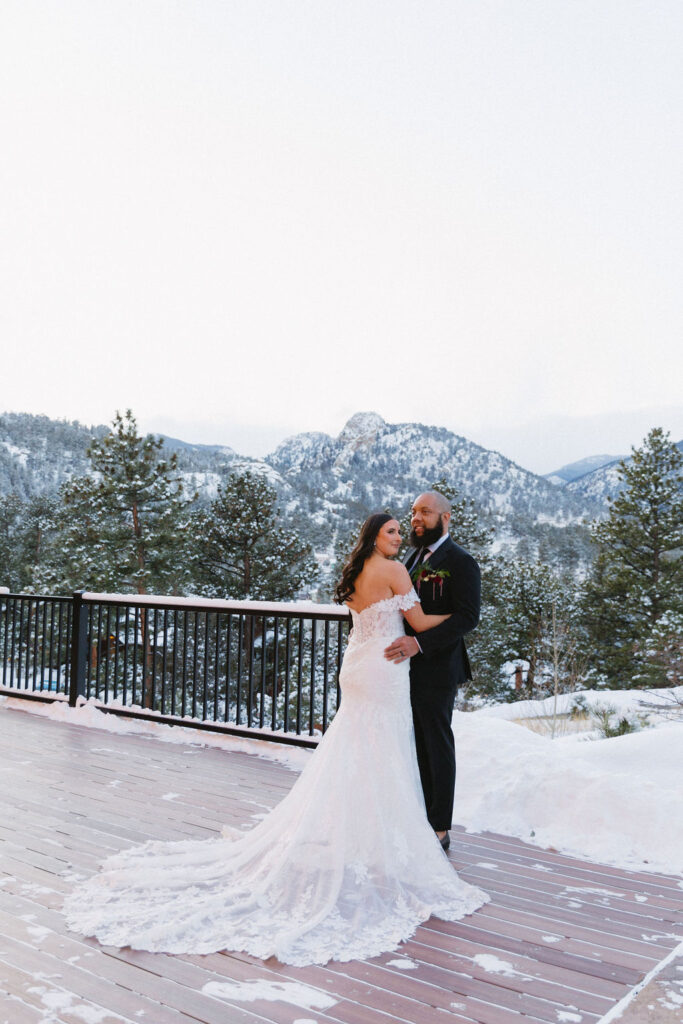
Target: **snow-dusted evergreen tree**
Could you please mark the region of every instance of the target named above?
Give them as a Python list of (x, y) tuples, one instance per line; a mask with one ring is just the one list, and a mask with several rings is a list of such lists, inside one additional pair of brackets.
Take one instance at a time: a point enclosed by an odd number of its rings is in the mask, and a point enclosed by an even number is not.
[(0, 499), (0, 585), (6, 586), (15, 591), (35, 591), (34, 578), (36, 567), (49, 556), (50, 534), (54, 530), (56, 501), (53, 495), (42, 493), (23, 501), (14, 493)]
[(582, 678), (583, 644), (576, 587), (572, 577), (540, 563), (497, 558), (493, 561), (486, 574), (486, 593), (480, 623), (471, 642), (474, 673), (472, 692), (503, 698), (512, 696), (511, 666), (518, 664), (524, 667), (524, 696), (539, 697), (574, 689)]
[(593, 668), (609, 687), (667, 686), (671, 679), (659, 655), (653, 653), (662, 642), (660, 622), (664, 616), (683, 613), (683, 456), (661, 428), (655, 428), (647, 436), (639, 449), (633, 449), (631, 460), (620, 463), (619, 472), (624, 487), (611, 503), (607, 520), (593, 524), (592, 535), (598, 551), (594, 566), (586, 585), (585, 610), (594, 650)]
[(675, 687), (683, 684), (683, 611), (668, 610), (660, 617), (643, 644), (649, 664), (656, 666), (664, 675), (668, 685)]
[(0, 586), (8, 587), (12, 591), (17, 591), (22, 588), (23, 582), (21, 570), (20, 547), (19, 535), (24, 505), (20, 498), (15, 494), (10, 494), (6, 496), (0, 496)]
[[(291, 601), (303, 596), (309, 597), (318, 580), (318, 568), (311, 545), (283, 522), (276, 491), (261, 474), (246, 471), (232, 473), (218, 491), (218, 495), (208, 509), (197, 510), (192, 519), (192, 534), (196, 539), (192, 554), (193, 584), (195, 591), (209, 597), (251, 600)], [(233, 635), (231, 655), (234, 671), (242, 679), (240, 701), (247, 723), (268, 723), (272, 712), (274, 667), (272, 640), (273, 623), (264, 625), (265, 620), (259, 617), (246, 616), (239, 631), (240, 644)], [(248, 685), (252, 667), (252, 653), (265, 682), (264, 695)], [(297, 620), (291, 626), (292, 650), (297, 650), (300, 626)], [(306, 679), (310, 674), (310, 663), (305, 657), (300, 669)], [(282, 683), (279, 679), (280, 715), (284, 713)]]
[[(50, 592), (83, 589), (137, 594), (182, 592), (187, 576), (186, 542), (189, 498), (185, 495), (174, 455), (167, 459), (162, 456), (163, 441), (150, 436), (140, 437), (134, 415), (129, 409), (123, 416), (117, 412), (110, 433), (101, 438), (95, 438), (88, 449), (93, 475), (77, 478), (62, 486), (60, 506), (47, 560), (37, 567), (34, 583)], [(134, 630), (140, 653), (141, 686), (144, 707), (153, 707), (154, 656), (150, 614), (142, 607)]]
[(49, 561), (37, 567), (35, 583), (50, 591), (66, 592), (82, 589), (144, 594), (152, 592), (171, 594), (182, 592), (186, 578), (184, 547), (187, 534), (188, 506), (192, 500), (185, 495), (174, 455), (166, 459), (162, 455), (163, 441), (152, 436), (140, 437), (134, 415), (128, 409), (124, 416), (117, 412), (110, 433), (93, 441), (88, 451), (94, 475), (77, 478), (62, 486), (56, 531), (52, 539)]
[(311, 545), (295, 530), (283, 523), (276, 492), (262, 475), (247, 471), (231, 474), (207, 510), (199, 510), (193, 515), (192, 534), (196, 538), (193, 557), (194, 585), (206, 596), (238, 599), (291, 600), (303, 594), (309, 597), (318, 580), (318, 568)]

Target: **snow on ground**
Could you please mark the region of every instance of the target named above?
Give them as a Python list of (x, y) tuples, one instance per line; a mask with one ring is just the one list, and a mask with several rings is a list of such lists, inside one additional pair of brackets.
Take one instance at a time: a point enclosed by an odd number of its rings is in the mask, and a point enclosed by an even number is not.
[(545, 848), (550, 846), (572, 855), (629, 869), (683, 873), (683, 788), (680, 781), (683, 764), (683, 722), (672, 722), (611, 739), (586, 739), (580, 736), (554, 740), (513, 723), (477, 712), (454, 715), (454, 729), (458, 761), (455, 809), (455, 822), (474, 832), (487, 830), (516, 836)]
[[(458, 761), (455, 809), (455, 822), (473, 832), (490, 831), (510, 835), (575, 856), (628, 869), (683, 874), (683, 721), (653, 719), (653, 727), (611, 739), (597, 739), (585, 733), (550, 739), (507, 719), (533, 718), (548, 713), (544, 703), (527, 701), (469, 712), (456, 712), (453, 721)], [(115, 732), (136, 733), (179, 744), (217, 746), (275, 759), (293, 768), (303, 768), (312, 752), (263, 740), (229, 736), (146, 721), (136, 721), (101, 712), (92, 700), (72, 710), (63, 699), (47, 705), (0, 696), (0, 704), (60, 720)], [(611, 703), (622, 711), (635, 708), (644, 695), (636, 691), (583, 694), (588, 703)]]
[[(23, 699), (0, 696), (0, 707), (5, 706), (14, 709), (73, 724), (100, 729), (112, 733), (145, 735), (163, 742), (181, 744), (187, 746), (209, 746), (247, 753), (277, 761), (297, 770), (302, 769), (310, 756), (310, 750), (267, 740), (253, 739), (206, 731), (191, 727), (175, 726), (106, 713), (100, 710), (95, 699), (83, 701), (75, 708), (70, 708), (67, 699), (60, 696), (50, 703), (34, 702)], [(270, 730), (251, 729), (267, 736)], [(112, 706), (121, 707), (120, 702), (111, 702)]]
[(494, 704), (479, 708), (477, 714), (484, 716), (508, 720), (530, 719), (550, 716), (554, 713), (561, 715), (569, 714), (578, 698), (589, 708), (613, 707), (620, 715), (637, 715), (646, 713), (640, 703), (644, 701), (650, 703), (661, 702), (663, 709), (667, 703), (667, 699), (677, 694), (679, 699), (683, 699), (683, 686), (664, 689), (640, 690), (588, 690), (551, 696), (541, 700), (521, 700), (510, 703)]

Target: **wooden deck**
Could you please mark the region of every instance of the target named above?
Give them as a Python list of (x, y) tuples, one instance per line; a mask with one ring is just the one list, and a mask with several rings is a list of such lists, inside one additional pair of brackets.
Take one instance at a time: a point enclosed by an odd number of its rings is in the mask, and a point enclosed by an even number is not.
[(141, 736), (125, 736), (59, 723), (0, 705), (0, 1024), (141, 1024), (256, 1024), (262, 1020), (282, 1024), (388, 1024), (393, 1020), (422, 1024), (466, 1021), (484, 1024), (519, 1024), (524, 1019), (571, 1024), (597, 1021), (677, 945), (683, 926), (683, 889), (676, 878), (597, 866), (498, 835), (455, 832), (449, 857), (462, 876), (490, 892), (491, 903), (460, 923), (427, 922), (401, 950), (368, 961), (297, 969), (239, 954), (169, 956), (106, 948), (67, 931), (60, 910), (65, 894), (109, 853), (149, 838), (171, 839), (214, 836), (223, 822), (241, 824), (275, 804), (297, 778), (289, 768), (250, 755), (168, 743)]

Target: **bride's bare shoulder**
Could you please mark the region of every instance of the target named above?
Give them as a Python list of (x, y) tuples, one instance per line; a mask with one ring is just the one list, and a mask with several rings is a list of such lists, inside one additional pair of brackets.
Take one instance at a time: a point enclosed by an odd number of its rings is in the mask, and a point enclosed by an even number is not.
[(391, 561), (387, 563), (387, 577), (392, 589), (396, 593), (403, 593), (407, 591), (412, 584), (410, 576), (406, 568), (402, 563), (395, 561)]

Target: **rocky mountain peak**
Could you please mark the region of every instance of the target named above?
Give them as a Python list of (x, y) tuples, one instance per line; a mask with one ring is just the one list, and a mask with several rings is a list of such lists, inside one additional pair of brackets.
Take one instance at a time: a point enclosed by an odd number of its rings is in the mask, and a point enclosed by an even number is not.
[(382, 417), (373, 412), (358, 412), (349, 419), (338, 436), (337, 441), (346, 446), (350, 445), (355, 448), (371, 445), (379, 433), (386, 425)]

